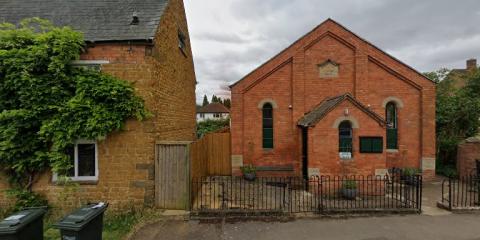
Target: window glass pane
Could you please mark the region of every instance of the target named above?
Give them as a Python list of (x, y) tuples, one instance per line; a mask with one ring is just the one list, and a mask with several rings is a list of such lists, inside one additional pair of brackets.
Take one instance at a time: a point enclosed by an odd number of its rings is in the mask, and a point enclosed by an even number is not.
[(352, 139), (350, 138), (341, 138), (339, 141), (339, 152), (352, 152)]
[(273, 148), (273, 139), (268, 138), (264, 138), (263, 141), (263, 148)]
[(351, 129), (351, 125), (349, 121), (344, 121), (340, 123), (339, 128), (340, 129)]
[(371, 152), (372, 148), (372, 139), (370, 138), (360, 138), (360, 148), (361, 152), (367, 153)]
[(263, 127), (266, 128), (273, 128), (273, 119), (269, 118), (271, 119), (263, 119)]
[(386, 109), (386, 115), (387, 127), (390, 128), (397, 128), (397, 120), (396, 107), (394, 103), (388, 103)]
[(383, 151), (383, 138), (381, 137), (360, 137), (360, 152), (363, 153), (382, 153)]
[(95, 176), (95, 144), (78, 144), (78, 176)]
[(372, 147), (372, 152), (379, 153), (383, 152), (383, 139), (381, 138), (373, 138)]
[(351, 129), (339, 129), (339, 133), (340, 137), (350, 137), (352, 136), (352, 132)]
[(70, 160), (70, 163), (71, 167), (67, 172), (67, 176), (72, 177), (75, 175), (75, 171), (74, 162), (75, 161), (74, 156), (74, 146), (70, 146), (72, 147), (67, 147), (66, 152)]
[(264, 138), (273, 139), (273, 129), (269, 128), (264, 128), (263, 131), (263, 136)]
[(397, 149), (397, 129), (387, 129), (387, 149)]
[(271, 118), (273, 117), (273, 113), (272, 109), (265, 109), (264, 107), (263, 112), (263, 118)]

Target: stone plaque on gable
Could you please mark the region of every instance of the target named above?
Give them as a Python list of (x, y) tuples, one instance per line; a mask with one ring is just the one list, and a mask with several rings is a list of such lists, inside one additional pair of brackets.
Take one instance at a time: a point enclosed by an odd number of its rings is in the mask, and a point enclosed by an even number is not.
[(338, 77), (339, 67), (339, 65), (329, 60), (324, 63), (318, 65), (319, 73), (319, 77), (324, 78), (331, 78)]

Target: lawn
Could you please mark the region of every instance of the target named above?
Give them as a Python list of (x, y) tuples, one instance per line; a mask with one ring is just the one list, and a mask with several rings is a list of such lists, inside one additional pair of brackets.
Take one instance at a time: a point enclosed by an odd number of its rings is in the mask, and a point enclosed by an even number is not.
[[(144, 209), (140, 210), (131, 210), (125, 211), (121, 213), (115, 213), (107, 212), (104, 219), (103, 240), (118, 240), (125, 239), (134, 228), (136, 225), (144, 223), (161, 219), (161, 211), (154, 209)], [(61, 239), (59, 230), (52, 227), (52, 224), (56, 222), (54, 220), (46, 219), (45, 223), (44, 240), (56, 240)]]

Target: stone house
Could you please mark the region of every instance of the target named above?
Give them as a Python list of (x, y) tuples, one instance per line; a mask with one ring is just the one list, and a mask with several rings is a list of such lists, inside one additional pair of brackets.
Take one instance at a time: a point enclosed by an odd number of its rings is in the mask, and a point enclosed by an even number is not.
[[(79, 140), (71, 151), (75, 167), (71, 174), (72, 180), (80, 184), (76, 197), (84, 201), (107, 201), (114, 207), (152, 205), (154, 201), (155, 170), (154, 166), (155, 146), (156, 141), (193, 141), (195, 137), (195, 92), (196, 80), (185, 10), (182, 0), (76, 0), (70, 1), (13, 0), (1, 2), (0, 10), (0, 21), (18, 23), (22, 18), (39, 17), (51, 20), (56, 26), (69, 26), (84, 33), (86, 45), (80, 59), (71, 64), (96, 68), (111, 75), (133, 82), (137, 92), (145, 100), (146, 106), (153, 116), (142, 122), (130, 120), (126, 123), (124, 131), (111, 133), (103, 140)], [(55, 183), (56, 178), (50, 173), (46, 173), (34, 184), (34, 191), (43, 193), (52, 204), (59, 203), (59, 194), (65, 189)], [(4, 176), (0, 181), (0, 190), (8, 189), (8, 185)], [(7, 204), (7, 197), (0, 191), (0, 206)]]
[(222, 104), (220, 103), (211, 103), (207, 105), (202, 107), (197, 110), (197, 122), (200, 122), (208, 120), (218, 120), (225, 119), (229, 117), (230, 110)]
[(231, 118), (232, 170), (235, 174), (240, 174), (240, 166), (250, 164), (257, 166), (261, 175), (277, 176), (346, 175), (354, 174), (363, 175), (384, 175), (389, 168), (413, 167), (422, 169), (425, 176), (433, 177), (435, 167), (435, 83), (414, 69), (383, 51), (333, 20), (328, 19), (262, 65), (231, 86), (232, 96)]

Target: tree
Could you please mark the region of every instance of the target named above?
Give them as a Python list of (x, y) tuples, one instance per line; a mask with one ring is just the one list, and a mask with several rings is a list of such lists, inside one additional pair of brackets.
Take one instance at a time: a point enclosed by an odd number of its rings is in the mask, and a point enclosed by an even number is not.
[(223, 100), (223, 105), (229, 109), (231, 108), (231, 100), (228, 98), (227, 98)]
[(209, 104), (209, 102), (206, 94), (205, 94), (203, 100), (203, 102), (202, 106), (205, 106)]
[(112, 131), (121, 130), (124, 123), (128, 118), (142, 119), (148, 115), (142, 99), (136, 95), (133, 87), (130, 83), (91, 69), (73, 67), (70, 61), (78, 59), (84, 46), (83, 36), (69, 27), (55, 28), (50, 22), (36, 18), (23, 20), (18, 28), (12, 24), (0, 24), (0, 167), (10, 178), (13, 187), (30, 191), (35, 178), (42, 172), (50, 168), (60, 175), (64, 175), (72, 167), (69, 158), (64, 152), (78, 139), (101, 139)]
[(455, 168), (456, 162), (456, 150), (459, 143), (466, 138), (474, 136), (478, 133), (478, 129), (480, 125), (480, 74), (478, 71), (468, 74), (462, 77), (467, 78), (467, 85), (463, 88), (457, 89), (452, 83), (454, 80), (451, 75), (445, 73), (449, 71), (443, 69), (436, 72), (425, 74), (434, 80), (438, 81), (436, 99), (436, 124), (437, 146), (437, 167), (440, 171), (444, 168)]
[(217, 96), (216, 95), (212, 95), (211, 102), (211, 103), (215, 103), (218, 102)]

